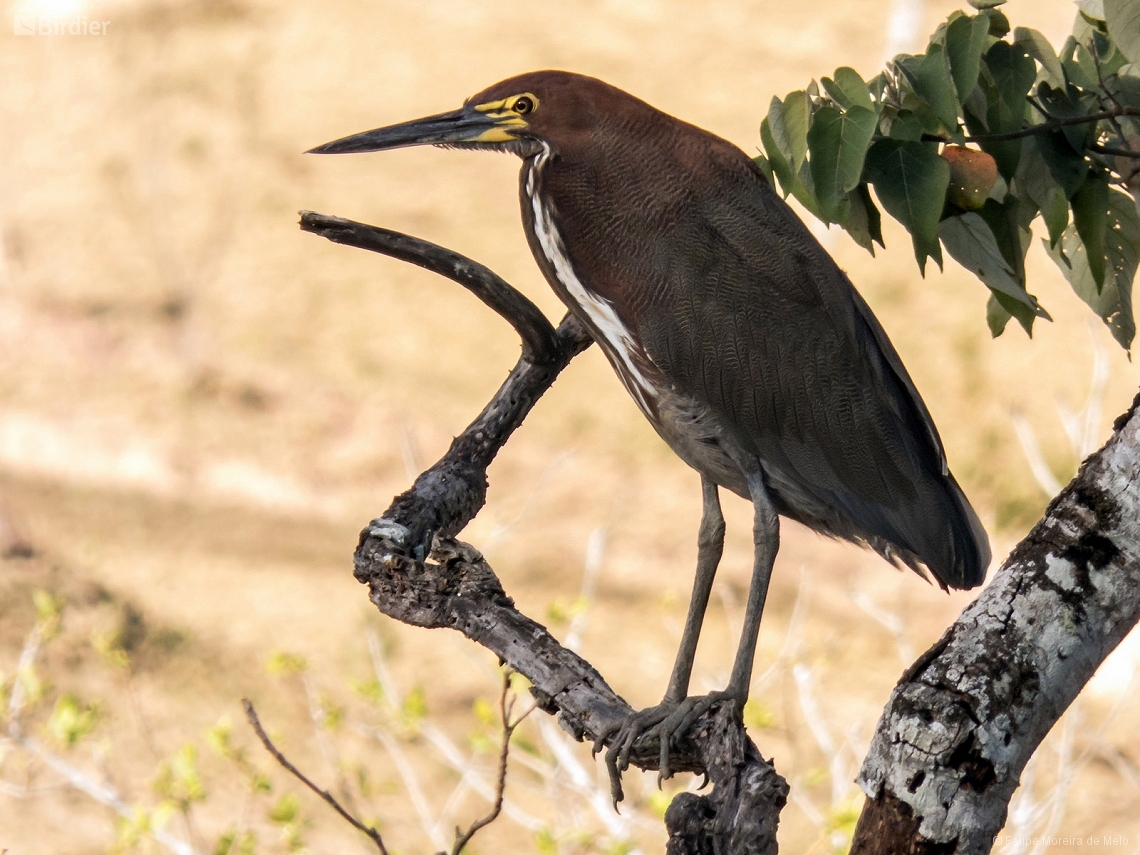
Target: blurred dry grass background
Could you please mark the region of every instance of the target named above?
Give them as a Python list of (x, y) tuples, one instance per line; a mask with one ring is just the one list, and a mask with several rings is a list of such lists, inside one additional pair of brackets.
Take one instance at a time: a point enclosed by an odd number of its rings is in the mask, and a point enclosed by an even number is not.
[[(846, 64), (870, 77), (888, 54), (888, 24), (910, 9), (917, 39), (896, 35), (893, 50), (914, 49), (957, 2), (731, 2), (703, 7), (680, 0), (268, 2), (264, 0), (17, 0), (10, 14), (62, 14), (110, 21), (106, 37), (0, 37), (0, 677), (9, 692), (35, 616), (33, 590), (64, 598), (63, 629), (36, 668), (51, 681), (25, 726), (41, 737), (52, 700), (66, 692), (101, 704), (98, 726), (73, 749), (52, 749), (133, 804), (154, 806), (156, 774), (183, 744), (196, 745), (210, 798), (167, 826), (206, 853), (233, 823), (257, 832), (260, 852), (288, 849), (286, 822), (266, 820), (268, 805), (296, 786), (269, 765), (240, 720), (239, 697), (251, 696), (285, 749), (319, 780), (353, 779), (362, 815), (379, 818), (394, 851), (432, 852), (433, 839), (486, 810), (467, 782), (443, 809), (463, 773), (440, 761), (442, 738), (477, 752), (467, 778), (486, 777), (487, 704), (496, 694), (495, 662), (455, 636), (410, 630), (377, 617), (349, 571), (357, 533), (477, 412), (518, 356), (511, 330), (455, 285), (410, 267), (299, 233), (295, 213), (303, 207), (402, 229), (473, 256), (507, 277), (555, 318), (563, 312), (535, 269), (518, 223), (515, 159), (428, 148), (349, 158), (305, 158), (302, 150), (345, 134), (450, 108), (487, 83), (529, 69), (557, 66), (599, 76), (754, 151), (767, 101)], [(698, 480), (650, 431), (595, 348), (570, 367), (492, 467), (489, 504), (463, 537), (483, 549), (521, 608), (578, 637), (581, 650), (635, 706), (656, 702), (666, 682), (690, 587), (700, 502)], [(1054, 474), (1066, 479), (1078, 462), (1056, 407), (1084, 405), (1095, 353), (1105, 353), (1107, 379), (1093, 433), (1102, 442), (1140, 377), (1036, 248), (1030, 255), (1030, 283), (1057, 321), (991, 341), (984, 326), (985, 289), (953, 264), (920, 280), (903, 235), (888, 230), (888, 249), (873, 260), (840, 234), (820, 234), (887, 327), (939, 424), (955, 471), (986, 522), (1000, 558), (1040, 515), (1048, 497), (1033, 478), (1011, 420), (1020, 411)], [(907, 659), (935, 639), (969, 597), (947, 597), (869, 554), (787, 525), (760, 643), (752, 724), (759, 744), (796, 788), (780, 827), (784, 852), (825, 852), (841, 843), (859, 802), (852, 780), (880, 709)], [(1042, 750), (1016, 806), (1004, 852), (1088, 851), (1064, 838), (1116, 837), (1096, 851), (1140, 852), (1135, 647), (1121, 651)], [(475, 840), (476, 851), (660, 851), (663, 841), (653, 780), (634, 781), (625, 819), (596, 808), (595, 769), (585, 746), (563, 745), (543, 722), (529, 721), (507, 794), (519, 807)], [(149, 851), (154, 843), (132, 843), (111, 812), (5, 741), (0, 744), (0, 848), (15, 853)], [(727, 676), (749, 563), (749, 509), (729, 499), (727, 549), (693, 687), (718, 688)], [(299, 832), (311, 852), (368, 851), (354, 833), (305, 793)], [(205, 732), (225, 715), (250, 760), (269, 772), (274, 794), (257, 800), (234, 765), (209, 753)], [(1068, 0), (1014, 0), (1008, 15), (1061, 43), (1075, 14)], [(411, 798), (396, 755), (420, 771), (422, 799)]]

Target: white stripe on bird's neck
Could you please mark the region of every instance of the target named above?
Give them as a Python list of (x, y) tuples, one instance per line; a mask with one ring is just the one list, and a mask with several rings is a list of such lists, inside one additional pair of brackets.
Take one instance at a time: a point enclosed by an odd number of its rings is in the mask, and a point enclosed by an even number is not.
[(532, 206), (535, 232), (540, 246), (558, 281), (601, 335), (602, 339), (599, 343), (606, 353), (626, 388), (642, 411), (649, 416), (649, 398), (657, 398), (657, 390), (634, 360), (634, 353), (641, 350), (628, 328), (621, 320), (611, 302), (587, 289), (578, 278), (569, 259), (549, 206), (543, 203), (537, 190), (541, 171), (552, 151), (544, 142), (541, 152), (529, 161), (525, 189)]

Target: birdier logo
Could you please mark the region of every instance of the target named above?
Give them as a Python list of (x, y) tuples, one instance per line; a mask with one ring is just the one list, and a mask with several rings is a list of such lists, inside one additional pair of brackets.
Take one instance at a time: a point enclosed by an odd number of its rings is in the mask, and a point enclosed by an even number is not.
[(76, 16), (70, 17), (18, 14), (13, 16), (13, 31), (15, 36), (56, 36), (63, 35), (86, 36), (107, 36), (109, 21), (90, 20), (85, 16)]

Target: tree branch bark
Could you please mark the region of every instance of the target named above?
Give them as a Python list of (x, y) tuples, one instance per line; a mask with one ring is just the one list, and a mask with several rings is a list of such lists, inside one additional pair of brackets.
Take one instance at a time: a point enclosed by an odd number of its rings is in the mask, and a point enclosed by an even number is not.
[[(624, 720), (632, 710), (589, 663), (558, 643), (543, 626), (519, 612), (478, 550), (453, 539), (480, 509), (486, 500), (486, 469), (505, 442), (569, 361), (592, 342), (584, 327), (568, 314), (554, 333), (554, 345), (548, 350), (540, 343), (542, 323), (529, 316), (533, 304), (489, 270), (457, 254), (401, 234), (342, 219), (304, 211), (301, 227), (340, 242), (409, 260), (459, 281), (510, 322), (524, 339), (523, 356), (481, 414), (453, 442), (447, 453), (362, 532), (354, 558), (356, 579), (369, 586), (371, 600), (381, 612), (410, 625), (456, 629), (488, 649), (528, 679), (539, 705), (576, 739), (593, 741), (612, 724)], [(670, 755), (674, 771), (705, 772), (714, 786), (710, 795), (687, 794), (674, 800), (666, 816), (669, 855), (709, 855), (716, 853), (775, 855), (778, 814), (786, 801), (787, 785), (746, 736), (740, 710), (726, 704), (701, 717)], [(659, 755), (657, 745), (636, 745), (629, 762), (639, 768), (656, 771)], [(474, 288), (465, 271), (481, 271)]]
[(1009, 801), (1030, 756), (1102, 662), (1140, 618), (1140, 399), (1138, 395), (1129, 412), (1118, 419), (1112, 439), (1083, 464), (1077, 476), (1048, 507), (1046, 515), (1014, 550), (986, 588), (933, 647), (903, 674), (880, 721), (858, 780), (868, 798), (856, 830), (851, 855), (885, 855), (889, 853), (987, 853), (1005, 821)]

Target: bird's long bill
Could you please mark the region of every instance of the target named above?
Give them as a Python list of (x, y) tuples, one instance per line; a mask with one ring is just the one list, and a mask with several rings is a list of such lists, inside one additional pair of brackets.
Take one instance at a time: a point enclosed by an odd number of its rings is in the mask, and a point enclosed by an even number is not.
[(306, 153), (329, 154), (370, 152), (411, 146), (472, 143), (501, 143), (515, 139), (501, 120), (469, 107), (464, 108), (349, 136), (333, 141), (312, 149)]

